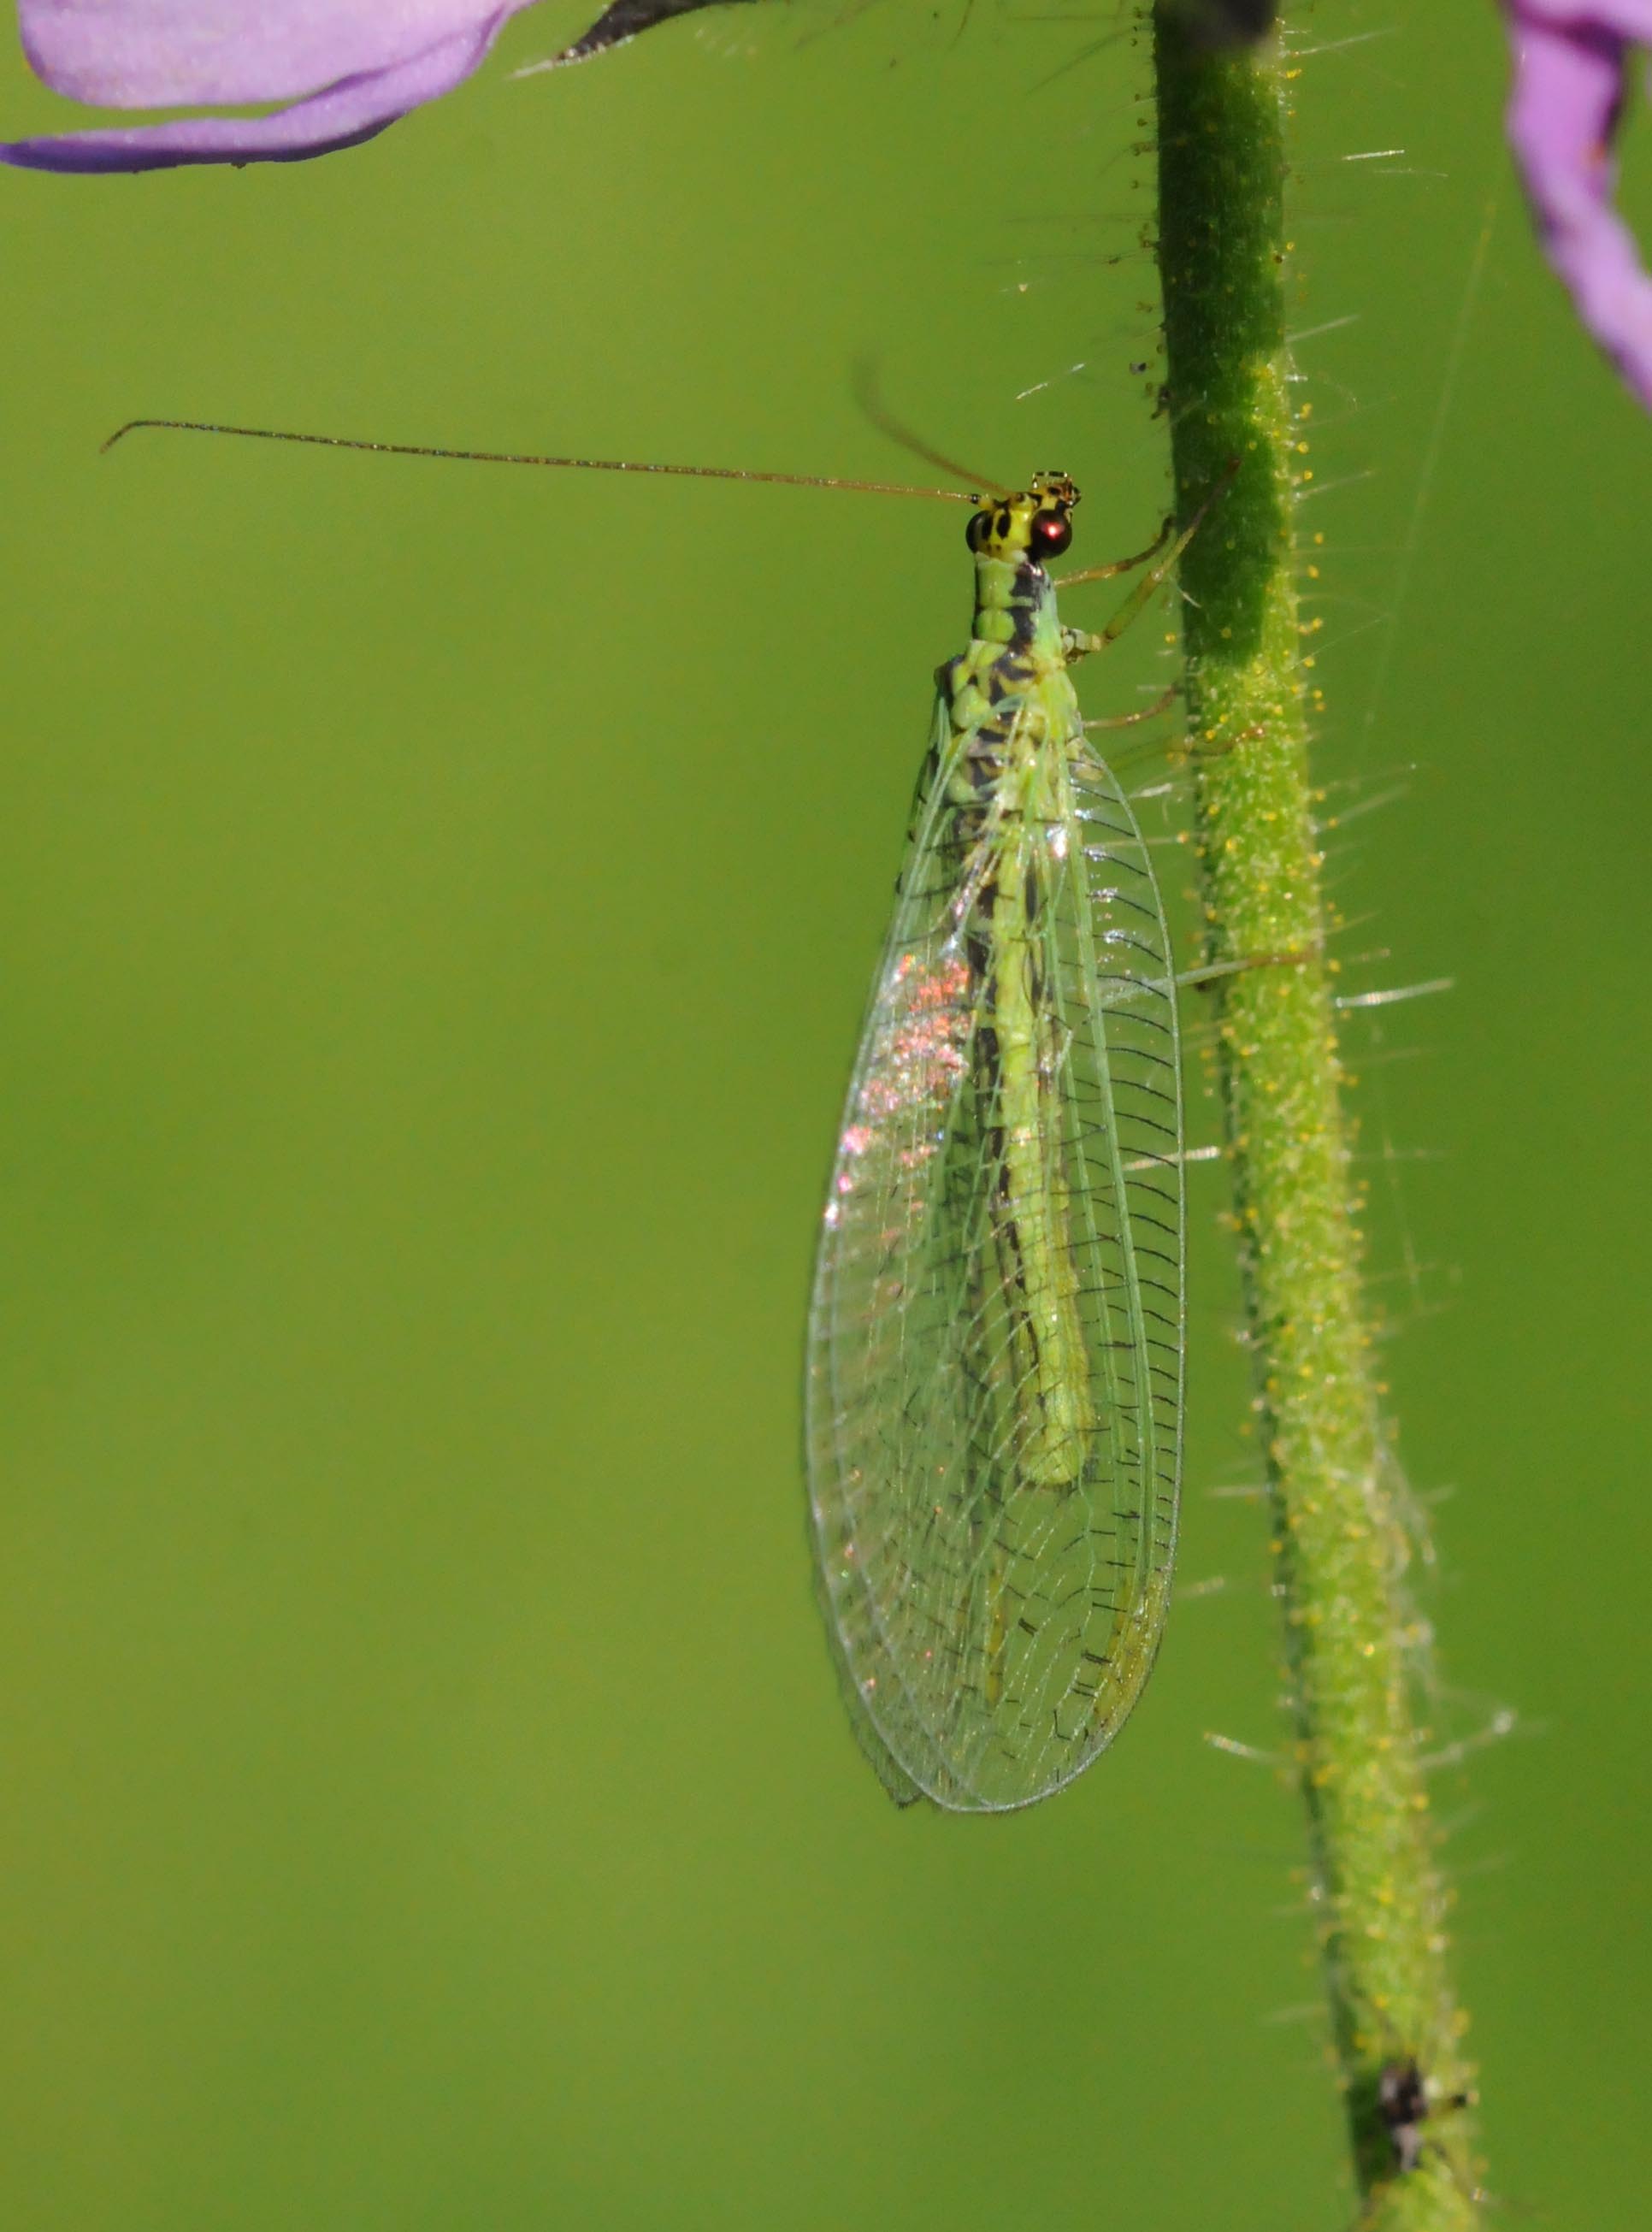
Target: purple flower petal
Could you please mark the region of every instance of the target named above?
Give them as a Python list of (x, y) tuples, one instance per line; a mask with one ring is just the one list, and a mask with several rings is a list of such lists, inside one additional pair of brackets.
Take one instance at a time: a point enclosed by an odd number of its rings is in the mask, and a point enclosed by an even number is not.
[(1642, 404), (1652, 409), (1652, 287), (1632, 235), (1611, 204), (1616, 175), (1611, 151), (1623, 109), (1631, 50), (1652, 39), (1652, 0), (1506, 0), (1515, 75), (1507, 117), (1508, 134), (1546, 254), (1571, 294), (1580, 318)]
[(1507, 0), (1511, 13), (1518, 17), (1547, 23), (1558, 29), (1576, 29), (1591, 27), (1611, 34), (1629, 43), (1652, 42), (1652, 0)]
[(252, 119), (196, 118), (156, 125), (97, 129), (0, 145), (0, 161), (58, 172), (138, 171), (195, 163), (294, 159), (350, 146), (369, 138), (412, 107), (448, 92), (478, 67), (505, 20), (528, 0), (23, 0), (23, 36), (32, 66), (53, 88), (106, 106), (136, 107), (305, 98), (271, 114)]
[(20, 34), (31, 68), (53, 89), (88, 104), (123, 108), (263, 102), (290, 99), (405, 62), (506, 11), (501, 0), (19, 0)]

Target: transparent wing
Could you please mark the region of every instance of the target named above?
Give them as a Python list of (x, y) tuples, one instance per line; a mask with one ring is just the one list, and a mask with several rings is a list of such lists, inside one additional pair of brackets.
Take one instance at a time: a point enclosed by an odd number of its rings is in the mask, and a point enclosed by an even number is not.
[(1059, 674), (1029, 697), (1008, 740), (951, 733), (944, 708), (851, 1085), (823, 1220), (809, 1332), (807, 1433), (819, 1586), (858, 1736), (891, 1793), (969, 1811), (1027, 1805), (1070, 1781), (1112, 1738), (1146, 1681), (1165, 1616), (1175, 1537), (1182, 1419), (1183, 1214), (1178, 1049), (1167, 935), (1150, 860), (1121, 790), (1086, 747), (1069, 682)]

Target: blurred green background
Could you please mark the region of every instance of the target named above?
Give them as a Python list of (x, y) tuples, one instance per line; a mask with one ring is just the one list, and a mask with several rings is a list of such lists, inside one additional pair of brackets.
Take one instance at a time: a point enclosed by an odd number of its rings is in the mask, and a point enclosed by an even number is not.
[[(1274, 1612), (1255, 1482), (1218, 1169), (1198, 1171), (1183, 1593), (1154, 1687), (1118, 1749), (1059, 1801), (998, 1822), (891, 1810), (846, 1735), (809, 1596), (798, 1477), (800, 1338), (818, 1193), (927, 723), (929, 673), (968, 625), (961, 521), (936, 508), (795, 492), (486, 470), (157, 437), (100, 460), (99, 438), (133, 413), (182, 413), (383, 437), (903, 477), (912, 469), (856, 408), (858, 356), (930, 437), (1000, 477), (1065, 464), (1085, 483), (1078, 562), (1138, 546), (1163, 509), (1144, 48), (1108, 12), (743, 8), (674, 25), (586, 69), (513, 82), (586, 20), (560, 0), (519, 19), (481, 78), (368, 146), (311, 165), (95, 181), (6, 174), (4, 807), (0, 814), (4, 1751), (0, 2216), (16, 2232), (266, 2232), (1101, 2225), (1333, 2232), (1353, 2219), (1301, 1901), (1299, 1825), (1275, 1776), (1202, 1740), (1279, 1741)], [(1298, 356), (1312, 416), (1329, 846), (1351, 992), (1454, 976), (1448, 996), (1349, 1016), (1395, 1414), (1439, 1552), (1421, 1593), (1441, 1635), (1442, 1747), (1516, 1706), (1523, 1730), (1440, 1775), (1493, 2190), (1556, 2232), (1629, 2222), (1649, 2190), (1647, 1496), (1647, 525), (1652, 431), (1590, 351), (1532, 251), (1498, 139), (1505, 62), (1491, 12), (1332, 0), (1299, 14)], [(1092, 710), (1128, 707), (1163, 671), (1160, 620), (1082, 679)], [(15, 58), (0, 84), (10, 132), (62, 116)]]

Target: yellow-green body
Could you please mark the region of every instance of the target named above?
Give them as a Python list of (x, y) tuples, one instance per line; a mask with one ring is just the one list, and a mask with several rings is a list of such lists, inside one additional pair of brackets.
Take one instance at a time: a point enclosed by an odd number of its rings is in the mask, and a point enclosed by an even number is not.
[(975, 619), (968, 648), (940, 671), (935, 730), (829, 1184), (811, 1318), (807, 1384), (810, 1493), (822, 1599), (861, 1740), (892, 1793), (971, 1811), (1027, 1804), (1072, 1778), (1117, 1732), (1145, 1680), (1163, 1623), (1175, 1532), (1182, 1402), (1182, 1225), (1179, 1075), (1168, 944), (1150, 860), (1123, 795), (1087, 743), (1068, 667), (1102, 639), (1063, 628), (1036, 543), (1077, 500), (1070, 482), (1052, 474), (977, 516)]

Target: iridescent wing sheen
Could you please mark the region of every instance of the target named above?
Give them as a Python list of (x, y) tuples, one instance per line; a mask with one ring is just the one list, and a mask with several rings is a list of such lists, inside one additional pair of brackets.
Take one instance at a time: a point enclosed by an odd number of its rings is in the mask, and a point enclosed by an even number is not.
[(858, 1735), (891, 1794), (961, 1810), (1001, 1810), (1033, 1802), (1072, 1779), (1112, 1739), (1146, 1681), (1164, 1620), (1175, 1537), (1182, 1419), (1183, 1214), (1178, 1047), (1168, 938), (1150, 860), (1123, 792), (1087, 748), (1070, 682), (1059, 672), (1029, 692), (1005, 749), (950, 729), (945, 699), (845, 1107), (821, 1230), (808, 1340), (807, 1437), (818, 1582)]

